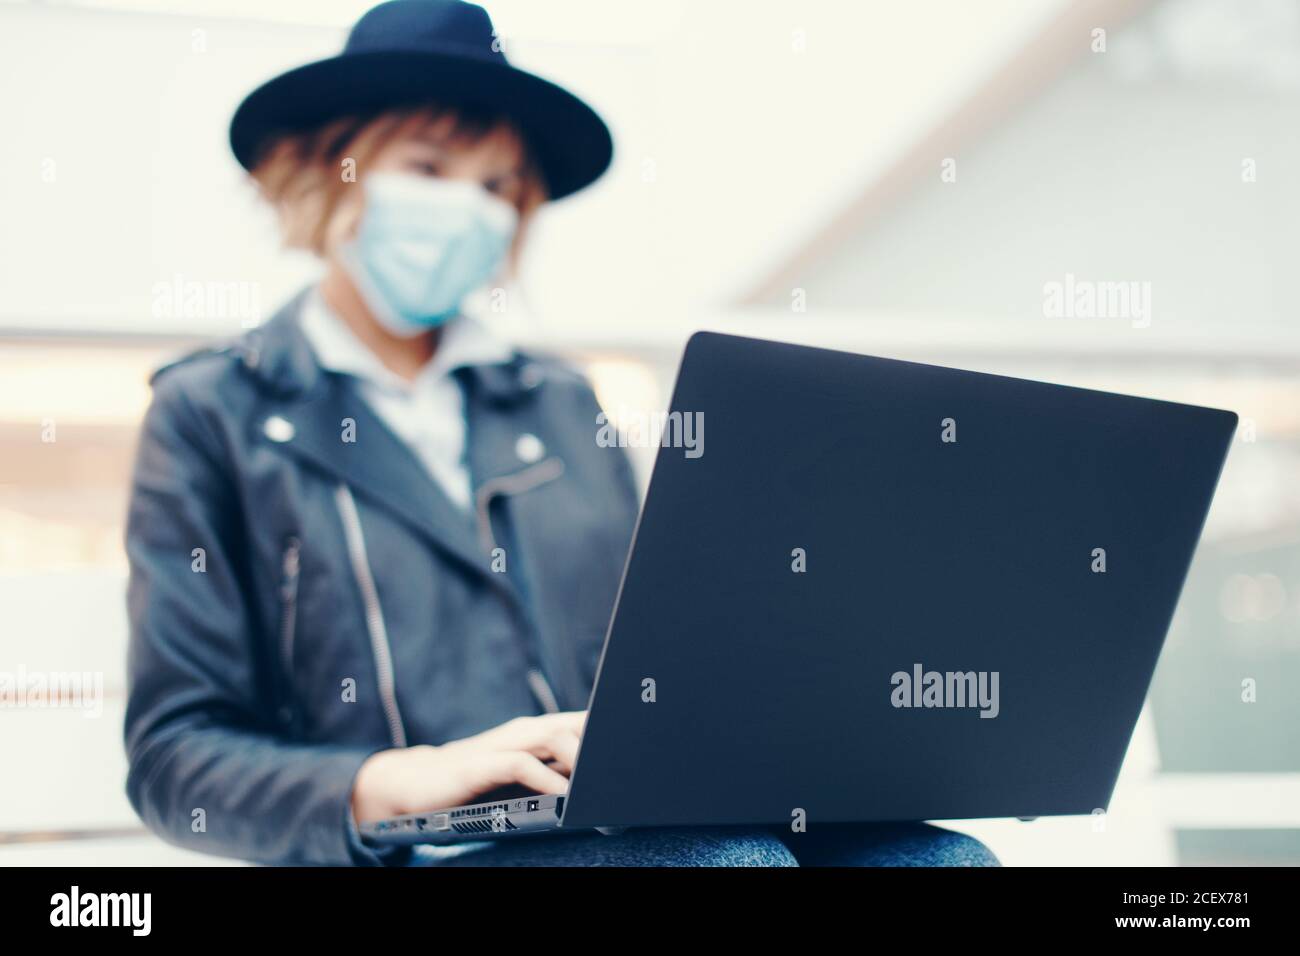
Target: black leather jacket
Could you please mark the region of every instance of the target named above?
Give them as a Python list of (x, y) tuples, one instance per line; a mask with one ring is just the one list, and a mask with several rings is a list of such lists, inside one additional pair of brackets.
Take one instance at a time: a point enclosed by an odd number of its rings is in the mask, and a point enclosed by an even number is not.
[[(559, 362), (517, 353), (507, 364), (459, 369), (467, 419), (467, 456), (475, 493), (473, 515), (455, 508), (409, 450), (357, 396), (351, 377), (321, 370), (296, 322), (301, 295), (264, 326), (225, 346), (204, 350), (158, 371), (139, 446), (128, 519), (130, 650), (126, 737), (129, 799), (146, 824), (163, 838), (193, 849), (271, 863), (342, 864), (382, 861), (356, 839), (348, 811), (353, 776), (366, 757), (380, 748), (460, 739), (520, 715), (585, 708), (637, 512), (636, 487), (624, 452), (596, 444), (598, 403), (585, 380)], [(518, 447), (543, 448), (536, 461), (520, 461)], [(343, 441), (345, 418), (354, 421), (354, 442)]]

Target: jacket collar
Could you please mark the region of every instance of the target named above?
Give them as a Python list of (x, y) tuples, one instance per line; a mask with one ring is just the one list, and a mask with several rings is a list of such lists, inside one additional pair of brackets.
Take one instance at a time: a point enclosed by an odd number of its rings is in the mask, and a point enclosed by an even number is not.
[(408, 382), (386, 367), (378, 357), (366, 347), (349, 326), (328, 304), (317, 287), (310, 290), (302, 303), (298, 318), (298, 327), (308, 341), (318, 364), (326, 370), (351, 375), (385, 391), (406, 392), (419, 384), (447, 378), (460, 368), (509, 364), (513, 359), (512, 349), (494, 334), (486, 324), (469, 314), (457, 316), (439, 328), (436, 349), (432, 357), (419, 372), (414, 382)]
[[(306, 291), (295, 297), (264, 325), (240, 337), (231, 347), (267, 398), (260, 419), (253, 423), (259, 435), (348, 485), (354, 491), (395, 514), (460, 563), (483, 574), (493, 584), (513, 593), (501, 574), (490, 573), (490, 556), (484, 553), (474, 517), (460, 510), (436, 484), (408, 446), (391, 432), (360, 396), (351, 376), (326, 371), (319, 364), (297, 321)], [(545, 376), (538, 365), (516, 351), (502, 364), (463, 367), (456, 374), (471, 376), (476, 388), (466, 392), (498, 405), (524, 405), (532, 399)], [(354, 421), (355, 443), (341, 440), (345, 419)]]
[[(314, 290), (309, 287), (299, 292), (261, 326), (244, 334), (232, 344), (232, 349), (239, 353), (245, 367), (263, 389), (282, 399), (299, 400), (307, 398), (330, 377), (319, 363), (299, 322), (300, 314)], [(471, 364), (456, 370), (473, 380), (477, 393), (494, 404), (509, 405), (529, 400), (546, 378), (545, 369), (536, 361), (517, 350), (509, 350), (503, 361), (486, 364)]]

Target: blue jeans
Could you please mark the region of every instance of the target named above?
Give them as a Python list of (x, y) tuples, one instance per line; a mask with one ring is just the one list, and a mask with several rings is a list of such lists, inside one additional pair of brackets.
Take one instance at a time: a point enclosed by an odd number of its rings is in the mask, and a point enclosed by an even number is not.
[(998, 860), (982, 843), (970, 837), (923, 823), (883, 824), (836, 824), (810, 827), (807, 833), (793, 833), (784, 828), (671, 828), (632, 830), (611, 837), (598, 834), (549, 835), (479, 843), (450, 848), (418, 847), (412, 865), (460, 866), (998, 866)]

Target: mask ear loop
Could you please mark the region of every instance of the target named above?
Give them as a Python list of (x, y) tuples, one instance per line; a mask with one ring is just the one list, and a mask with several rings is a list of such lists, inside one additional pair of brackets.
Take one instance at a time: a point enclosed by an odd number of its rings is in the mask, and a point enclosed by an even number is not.
[[(493, 195), (493, 201), (507, 205), (514, 215), (510, 242), (495, 273), (477, 290), (464, 300), (464, 311), (476, 313), (505, 338), (514, 339), (533, 334), (544, 325), (539, 316), (531, 307), (526, 288), (522, 281), (519, 266), (524, 236), (530, 224), (530, 218), (521, 214), (518, 208)], [(498, 292), (503, 294), (504, 302), (499, 302)], [(503, 314), (508, 317), (504, 322), (501, 318)]]
[[(325, 229), (323, 260), (328, 267), (331, 260), (338, 263), (349, 277), (355, 277), (355, 270), (343, 261), (344, 250), (356, 241), (365, 207), (363, 188), (359, 188), (360, 200), (350, 197), (345, 201), (337, 204)], [(360, 187), (360, 180), (350, 185)]]
[(529, 155), (526, 139), (516, 129), (524, 148), (524, 164), (530, 203), (526, 211), (516, 208), (517, 215), (514, 235), (497, 278), (506, 292), (507, 303), (518, 302), (522, 309), (506, 309), (507, 313), (521, 314), (527, 321), (528, 333), (535, 334), (546, 327), (546, 319), (543, 313), (533, 308), (533, 300), (522, 264), (529, 234), (536, 214), (549, 200), (542, 175)]

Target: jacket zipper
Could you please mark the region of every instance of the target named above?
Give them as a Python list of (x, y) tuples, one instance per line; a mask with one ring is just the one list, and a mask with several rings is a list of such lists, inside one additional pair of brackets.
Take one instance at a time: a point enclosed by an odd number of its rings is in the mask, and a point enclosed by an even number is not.
[(293, 660), (296, 620), (296, 611), (300, 562), (300, 543), (297, 537), (291, 536), (286, 539), (282, 556), (280, 599), (281, 603), (280, 649), (283, 668), (292, 694)]
[[(478, 488), (475, 497), (476, 517), (480, 546), (489, 554), (496, 546), (490, 519), (490, 506), (495, 497), (505, 494), (517, 494), (530, 490), (559, 477), (564, 471), (563, 461), (555, 456), (514, 473), (498, 477), (485, 482)], [(560, 707), (554, 691), (540, 667), (531, 667), (526, 676), (531, 691), (545, 713), (559, 713)]]
[(485, 481), (477, 490), (475, 498), (477, 527), (480, 545), (489, 553), (496, 545), (492, 530), (489, 511), (492, 500), (502, 494), (519, 494), (533, 489), (560, 476), (564, 470), (563, 461), (558, 458), (552, 457), (516, 472)]
[(354, 498), (346, 484), (338, 484), (335, 495), (336, 505), (342, 521), (350, 561), (356, 582), (364, 603), (366, 624), (376, 671), (378, 690), (393, 747), (407, 747), (407, 740), (395, 693), (395, 681), (391, 649), (377, 592), (367, 555), (360, 521)]

